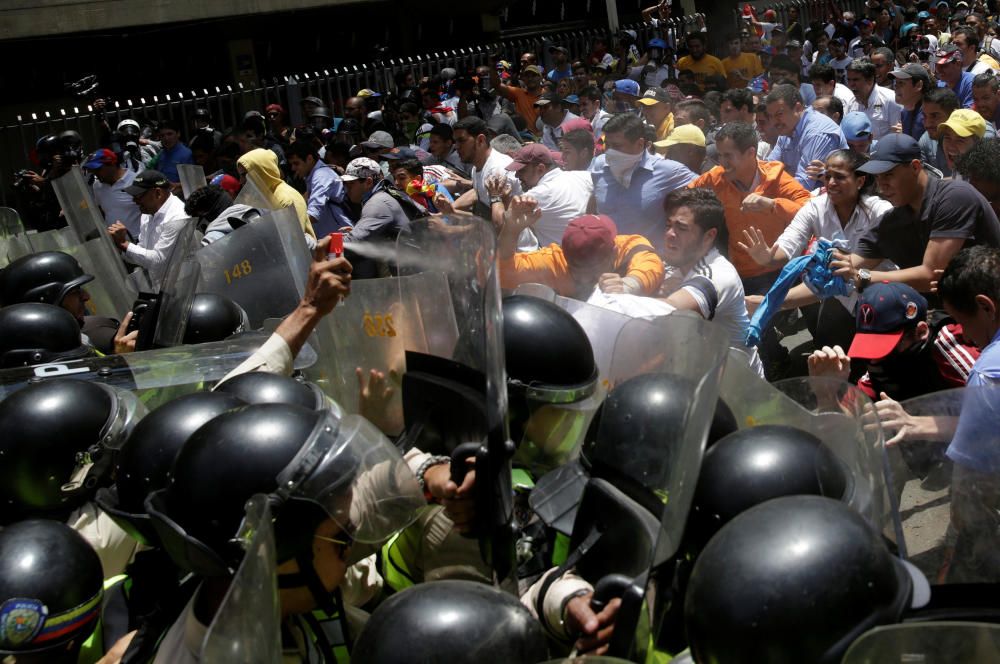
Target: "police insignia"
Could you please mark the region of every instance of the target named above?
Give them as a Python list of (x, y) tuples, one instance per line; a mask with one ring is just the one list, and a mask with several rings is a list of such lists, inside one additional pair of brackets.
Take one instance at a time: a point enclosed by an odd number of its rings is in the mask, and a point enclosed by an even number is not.
[(44, 624), (48, 611), (47, 607), (41, 602), (35, 599), (25, 598), (10, 598), (0, 606), (0, 641), (5, 647), (22, 645), (31, 641), (38, 633)]

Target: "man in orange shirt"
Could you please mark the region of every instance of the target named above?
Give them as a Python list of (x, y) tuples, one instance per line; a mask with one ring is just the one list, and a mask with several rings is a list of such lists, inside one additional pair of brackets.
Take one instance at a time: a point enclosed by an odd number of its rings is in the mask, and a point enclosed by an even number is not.
[(655, 295), (663, 281), (665, 269), (662, 261), (648, 240), (640, 235), (619, 235), (612, 219), (605, 215), (584, 215), (571, 221), (564, 232), (561, 246), (554, 243), (535, 252), (515, 253), (516, 240), (521, 228), (530, 226), (538, 216), (537, 203), (529, 196), (518, 196), (511, 202), (509, 217), (500, 234), (499, 259), (501, 288), (512, 289), (523, 283), (539, 283), (549, 286), (561, 295), (586, 301), (598, 286), (605, 293), (627, 293), (639, 295)]
[(491, 86), (499, 95), (512, 101), (516, 107), (517, 113), (525, 119), (529, 131), (536, 135), (540, 133), (536, 126), (539, 110), (535, 107), (535, 103), (543, 91), (541, 83), (543, 74), (541, 68), (533, 64), (524, 66), (521, 70), (520, 78), (525, 87), (523, 88), (507, 85), (500, 80), (496, 67), (490, 67)]
[[(724, 207), (728, 234), (728, 256), (740, 276), (747, 295), (765, 294), (781, 272), (757, 264), (748, 255), (737, 248), (737, 240), (743, 237), (743, 230), (758, 224), (765, 224), (764, 236), (773, 243), (803, 205), (810, 200), (810, 194), (792, 175), (786, 172), (782, 163), (760, 161), (757, 156), (758, 137), (754, 126), (744, 123), (730, 123), (723, 126), (716, 136), (716, 145), (720, 164), (690, 183), (689, 187), (705, 187), (713, 189)], [(780, 367), (787, 352), (780, 346), (772, 328), (765, 335), (760, 349), (768, 380), (774, 380), (781, 371)]]

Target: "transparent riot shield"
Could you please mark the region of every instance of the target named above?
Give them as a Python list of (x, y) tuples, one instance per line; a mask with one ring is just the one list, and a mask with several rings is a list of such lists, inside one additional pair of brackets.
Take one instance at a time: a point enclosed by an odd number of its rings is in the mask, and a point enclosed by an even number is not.
[[(71, 361), (0, 370), (0, 397), (5, 397), (33, 382), (50, 378), (68, 378), (97, 381), (122, 389), (137, 391), (148, 404), (147, 398), (176, 396), (209, 388), (250, 357), (266, 340), (269, 335), (262, 333), (250, 333), (219, 342), (174, 347), (126, 354), (87, 358)], [(306, 345), (295, 360), (295, 369), (306, 369), (317, 360), (315, 352)]]
[(624, 326), (617, 338), (609, 372), (609, 391), (596, 422), (596, 435), (586, 441), (585, 452), (591, 475), (575, 517), (568, 564), (595, 586), (595, 601), (604, 604), (616, 595), (622, 598), (608, 655), (641, 661), (652, 640), (651, 630), (663, 609), (661, 585), (670, 583), (669, 574), (661, 581), (658, 572), (678, 551), (714, 412), (729, 342), (723, 329), (692, 314), (676, 313), (649, 321), (635, 318)]
[(257, 494), (248, 501), (245, 508), (245, 518), (237, 539), (246, 552), (226, 594), (205, 634), (200, 651), (200, 662), (256, 662), (271, 664), (281, 661), (280, 610), (276, 575), (277, 559), (271, 512), (265, 495)]
[(68, 247), (61, 250), (75, 258), (81, 266), (84, 272), (93, 276), (94, 280), (83, 286), (90, 298), (86, 308), (90, 314), (112, 317), (120, 320), (130, 309), (138, 293), (127, 279), (121, 279), (119, 272), (115, 265), (110, 265), (104, 260), (105, 256), (103, 244), (95, 239), (73, 247)]
[(45, 251), (61, 251), (67, 248), (79, 245), (76, 233), (71, 227), (65, 227), (64, 228), (45, 231), (38, 233), (29, 233), (24, 236), (31, 253), (35, 253)]
[(477, 218), (464, 225), (449, 227), (447, 235), (419, 222), (400, 234), (396, 247), (396, 263), (401, 278), (420, 274), (443, 290), (428, 297), (422, 282), (406, 278), (398, 279), (401, 302), (419, 302), (419, 315), (403, 322), (408, 342), (423, 341), (418, 347), (406, 347), (406, 369), (402, 381), (404, 417), (403, 444), (434, 453), (453, 455), (453, 478), (461, 482), (464, 477), (463, 460), (475, 457), (477, 509), (481, 552), (500, 580), (507, 577), (513, 569), (511, 459), (513, 445), (509, 442), (506, 419), (507, 405), (499, 282), (496, 267), (496, 241), (493, 226)]
[(68, 224), (75, 231), (79, 244), (97, 239), (104, 248), (103, 253), (109, 265), (118, 271), (120, 279), (124, 281), (126, 273), (118, 251), (107, 231), (107, 224), (93, 198), (92, 193), (79, 166), (75, 166), (68, 173), (52, 181), (52, 185), (59, 201)]
[(881, 427), (873, 423), (874, 406), (868, 397), (855, 386), (831, 378), (793, 378), (771, 384), (761, 378), (731, 350), (731, 361), (727, 363), (720, 395), (734, 414), (738, 426), (742, 429), (760, 425), (786, 425), (811, 433), (833, 452), (843, 464), (849, 481), (842, 499), (859, 513), (897, 547), (898, 554), (905, 557), (906, 551), (896, 512), (894, 499), (887, 478), (890, 474), (889, 459), (884, 451)]
[(268, 213), (248, 225), (238, 228), (220, 240), (198, 250), (195, 254), (201, 271), (197, 292), (214, 293), (230, 298), (246, 310), (253, 328), (258, 330), (266, 319), (284, 317), (296, 307), (302, 296), (311, 263), (311, 255), (307, 247), (294, 208), (282, 208)]
[(921, 622), (877, 627), (865, 633), (849, 647), (841, 664), (951, 664), (959, 662), (1000, 662), (1000, 625), (986, 623), (945, 621), (941, 622)]
[(177, 167), (184, 199), (187, 200), (193, 192), (202, 187), (206, 186), (207, 183), (204, 170), (202, 166), (193, 164), (178, 164)]
[(199, 282), (200, 266), (195, 254), (200, 245), (193, 220), (188, 220), (182, 227), (172, 248), (159, 292), (159, 301), (155, 329), (152, 339), (152, 345), (156, 347), (168, 347), (180, 345), (183, 341), (188, 317)]
[[(252, 174), (248, 174), (244, 184), (236, 198), (234, 200), (234, 204), (238, 204), (247, 205), (262, 211), (269, 210), (275, 207), (272, 203), (270, 197), (264, 193), (265, 189), (262, 183), (257, 178), (252, 176)], [(298, 224), (297, 216), (296, 223)]]
[[(894, 470), (893, 491), (898, 494), (902, 531), (910, 561), (922, 571), (933, 586), (962, 584), (963, 588), (986, 587), (995, 600), (995, 584), (1000, 581), (1000, 446), (1000, 389), (996, 386), (979, 386), (934, 393), (900, 403), (881, 401), (876, 405)], [(962, 607), (964, 596), (933, 591), (930, 609), (949, 610)]]
[[(403, 429), (403, 405), (399, 383), (406, 369), (406, 350), (430, 354), (437, 348), (452, 349), (458, 338), (458, 327), (453, 312), (446, 311), (432, 322), (422, 320), (423, 313), (434, 310), (435, 301), (448, 291), (447, 276), (441, 273), (427, 272), (402, 277), (358, 280), (352, 283), (350, 296), (340, 303), (329, 319), (339, 374), (328, 391), (346, 411), (360, 413), (376, 424), (386, 435), (397, 436)], [(390, 388), (388, 398), (359, 402), (360, 381), (370, 381), (372, 371), (381, 372)], [(405, 290), (408, 296), (404, 301), (400, 290)]]
[(0, 207), (0, 236), (7, 237), (23, 235), (25, 231), (18, 212), (14, 209), (5, 207)]

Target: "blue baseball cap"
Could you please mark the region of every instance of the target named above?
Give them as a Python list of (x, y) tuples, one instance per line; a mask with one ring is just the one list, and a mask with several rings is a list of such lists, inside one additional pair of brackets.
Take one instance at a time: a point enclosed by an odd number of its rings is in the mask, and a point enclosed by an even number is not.
[(639, 97), (639, 83), (631, 79), (620, 79), (615, 81), (614, 91), (617, 92), (630, 95), (635, 97)]
[(859, 167), (858, 171), (872, 175), (882, 174), (901, 164), (909, 163), (915, 160), (921, 160), (921, 154), (918, 142), (907, 134), (890, 133), (880, 139), (870, 155), (871, 160)]
[(846, 114), (843, 118), (841, 124), (841, 129), (847, 141), (860, 141), (871, 137), (872, 131), (872, 125), (870, 119), (865, 113), (859, 111), (855, 111)]
[(856, 333), (848, 353), (849, 357), (874, 360), (884, 358), (892, 352), (907, 329), (926, 319), (928, 304), (926, 298), (910, 286), (903, 283), (885, 281), (871, 284), (860, 294), (856, 316)]

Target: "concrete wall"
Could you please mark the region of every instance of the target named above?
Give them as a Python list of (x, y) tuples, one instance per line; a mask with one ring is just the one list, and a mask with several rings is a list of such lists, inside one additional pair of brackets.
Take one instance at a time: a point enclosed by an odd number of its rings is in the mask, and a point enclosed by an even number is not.
[(340, 5), (355, 4), (360, 0), (3, 0), (0, 4), (0, 40), (84, 32), (142, 25), (152, 25), (241, 15), (256, 14)]

